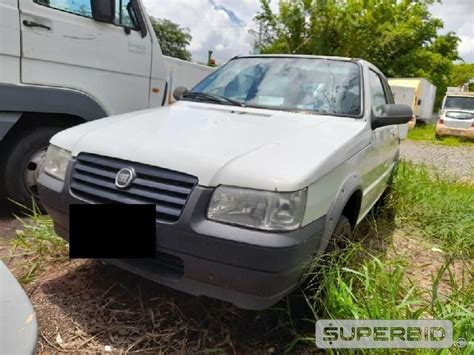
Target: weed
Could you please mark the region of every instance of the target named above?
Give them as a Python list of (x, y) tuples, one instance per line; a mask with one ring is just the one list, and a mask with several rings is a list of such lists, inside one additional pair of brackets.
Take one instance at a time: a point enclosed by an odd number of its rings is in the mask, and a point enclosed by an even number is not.
[[(16, 217), (22, 224), (23, 230), (17, 232), (16, 238), (12, 240), (13, 248), (13, 255), (10, 257), (26, 255), (31, 256), (21, 265), (23, 273), (19, 276), (19, 281), (23, 284), (27, 284), (33, 281), (42, 270), (47, 266), (67, 259), (67, 244), (64, 240), (57, 236), (54, 230), (53, 222), (48, 216), (42, 215), (36, 207), (31, 210), (26, 210), (28, 214), (28, 218)], [(17, 254), (19, 250), (21, 253)]]
[[(309, 307), (313, 324), (319, 319), (447, 319), (453, 322), (455, 343), (459, 337), (471, 343), (458, 353), (474, 353), (474, 287), (472, 267), (474, 244), (474, 206), (472, 202), (474, 186), (444, 180), (430, 172), (427, 168), (401, 162), (395, 176), (392, 193), (385, 208), (377, 218), (370, 214), (355, 233), (361, 240), (350, 245), (347, 250), (327, 255), (318, 260), (316, 270), (310, 276), (310, 281), (302, 291)], [(412, 270), (408, 259), (401, 256), (395, 256), (366, 247), (376, 238), (388, 239), (394, 228), (390, 220), (391, 210), (395, 213), (395, 226), (400, 230), (420, 233), (431, 241), (440, 242), (445, 250), (446, 261), (437, 269), (431, 283), (431, 290), (427, 290), (407, 273)], [(293, 326), (294, 339), (287, 347), (287, 351), (294, 351), (297, 347), (314, 346), (314, 336)], [(462, 276), (456, 275), (454, 264), (464, 263)], [(416, 350), (418, 354), (432, 353), (432, 350)], [(444, 349), (438, 352), (449, 354), (453, 349)], [(384, 351), (380, 353), (397, 353), (401, 351)], [(356, 353), (365, 353), (359, 349)]]
[(474, 186), (450, 181), (433, 174), (426, 168), (405, 162), (400, 162), (394, 182), (393, 194), (391, 200), (391, 206), (396, 212), (396, 220), (399, 227), (407, 229), (416, 229), (427, 237), (440, 242), (446, 250), (457, 255), (466, 255), (470, 258), (474, 258)]

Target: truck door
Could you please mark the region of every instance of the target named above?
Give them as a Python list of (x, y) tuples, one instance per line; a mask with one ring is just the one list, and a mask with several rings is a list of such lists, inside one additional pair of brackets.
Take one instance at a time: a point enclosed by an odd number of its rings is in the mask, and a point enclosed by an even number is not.
[(116, 0), (116, 16), (113, 24), (92, 20), (91, 0), (19, 0), (21, 13), (22, 55), (21, 79), (23, 83), (70, 88), (82, 91), (93, 97), (109, 115), (122, 113), (147, 108), (149, 104), (150, 76), (152, 53), (151, 37), (149, 33), (143, 38), (140, 31), (137, 16), (128, 4), (131, 0)]

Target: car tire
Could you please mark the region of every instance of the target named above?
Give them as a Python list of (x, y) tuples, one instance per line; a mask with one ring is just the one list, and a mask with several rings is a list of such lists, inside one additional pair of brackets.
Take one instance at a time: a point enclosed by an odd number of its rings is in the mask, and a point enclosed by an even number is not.
[(352, 236), (352, 226), (349, 220), (345, 215), (341, 215), (337, 223), (331, 238), (328, 243), (327, 250), (329, 252), (334, 252), (344, 250), (348, 246)]
[(14, 142), (10, 143), (2, 156), (0, 171), (0, 187), (1, 197), (7, 200), (7, 206), (16, 209), (22, 208), (18, 205), (24, 206), (31, 209), (35, 205), (42, 209), (37, 192), (36, 179), (35, 177), (41, 160), (44, 155), (49, 144), (51, 137), (63, 129), (59, 127), (41, 127), (15, 137)]

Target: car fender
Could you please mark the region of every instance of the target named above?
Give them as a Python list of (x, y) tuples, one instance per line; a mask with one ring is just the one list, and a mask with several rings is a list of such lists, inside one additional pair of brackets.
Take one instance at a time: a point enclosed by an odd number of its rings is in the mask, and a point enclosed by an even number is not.
[(363, 191), (362, 179), (358, 173), (352, 173), (344, 180), (335, 197), (327, 213), (326, 218), (325, 226), (323, 234), (323, 239), (321, 247), (325, 249), (336, 227), (338, 221), (343, 211), (351, 196), (357, 191)]
[(4, 138), (9, 131), (16, 123), (20, 118), (22, 114), (21, 112), (0, 112), (0, 141)]

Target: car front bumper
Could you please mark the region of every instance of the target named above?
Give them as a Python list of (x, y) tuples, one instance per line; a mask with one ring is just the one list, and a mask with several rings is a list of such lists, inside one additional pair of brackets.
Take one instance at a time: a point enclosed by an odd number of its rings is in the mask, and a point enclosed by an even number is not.
[[(296, 231), (275, 233), (253, 230), (214, 222), (206, 219), (207, 208), (213, 189), (197, 186), (193, 191), (178, 221), (174, 223), (157, 222), (157, 258), (152, 260), (105, 260), (110, 263), (169, 287), (195, 295), (203, 295), (230, 302), (241, 308), (257, 310), (267, 308), (274, 304), (297, 287), (315, 256), (322, 252), (327, 243), (322, 238), (325, 222), (323, 217)], [(38, 177), (39, 191), (42, 203), (54, 221), (55, 230), (64, 240), (69, 240), (69, 205), (87, 203), (72, 194), (70, 188), (71, 162), (69, 166), (66, 181), (63, 183), (43, 173)]]
[(447, 127), (446, 125), (437, 123), (436, 128), (436, 134), (439, 136), (457, 136), (466, 138), (470, 139), (474, 139), (474, 127), (468, 128), (457, 128)]

